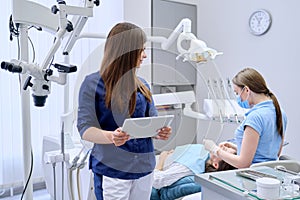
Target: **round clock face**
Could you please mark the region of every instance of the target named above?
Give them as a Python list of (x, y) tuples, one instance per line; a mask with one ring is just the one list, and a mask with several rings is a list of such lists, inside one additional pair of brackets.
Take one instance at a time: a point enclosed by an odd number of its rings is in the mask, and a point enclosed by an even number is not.
[(271, 15), (265, 10), (257, 10), (250, 16), (249, 21), (249, 25), (251, 33), (255, 35), (261, 35), (267, 32), (269, 29), (271, 25)]

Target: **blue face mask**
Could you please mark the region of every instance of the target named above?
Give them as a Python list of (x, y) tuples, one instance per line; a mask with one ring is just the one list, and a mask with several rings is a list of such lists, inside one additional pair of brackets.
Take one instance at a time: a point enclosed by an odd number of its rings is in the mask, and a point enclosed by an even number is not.
[(237, 97), (237, 102), (240, 107), (247, 109), (251, 108), (249, 104), (248, 100), (242, 101), (241, 97), (240, 96), (239, 94)]

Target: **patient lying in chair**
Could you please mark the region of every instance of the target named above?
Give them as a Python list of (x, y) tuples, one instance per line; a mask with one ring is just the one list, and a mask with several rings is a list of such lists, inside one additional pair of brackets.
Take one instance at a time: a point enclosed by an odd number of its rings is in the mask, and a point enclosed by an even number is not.
[[(210, 156), (209, 152), (205, 150), (204, 146), (201, 144), (186, 144), (188, 145), (179, 146), (174, 149), (169, 151), (163, 151), (159, 156), (154, 174), (154, 180), (152, 192), (151, 196), (151, 200), (172, 200), (191, 194), (196, 193), (201, 191), (201, 188), (199, 184), (195, 183), (194, 179), (194, 175), (207, 172), (217, 171), (234, 169), (235, 168), (216, 157)], [(228, 149), (228, 151), (232, 151), (232, 149)]]

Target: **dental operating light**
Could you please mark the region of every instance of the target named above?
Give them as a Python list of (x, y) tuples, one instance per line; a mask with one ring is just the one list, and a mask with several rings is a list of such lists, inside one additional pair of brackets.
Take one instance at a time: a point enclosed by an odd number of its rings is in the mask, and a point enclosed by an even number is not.
[[(177, 61), (181, 56), (183, 59), (183, 61), (189, 61), (198, 63), (202, 63), (207, 61), (207, 59), (216, 59), (214, 58), (218, 55), (224, 54), (222, 52), (218, 52), (214, 49), (210, 48), (208, 48), (205, 42), (201, 40), (197, 39), (197, 38), (191, 31), (191, 20), (187, 18), (183, 18), (180, 22), (172, 32), (168, 38), (167, 38), (160, 36), (152, 36), (148, 37), (149, 41), (157, 43), (161, 43), (161, 47), (164, 51), (165, 50), (169, 49), (172, 44), (177, 40), (177, 49), (179, 53), (180, 54), (176, 57)], [(187, 49), (183, 48), (182, 45), (184, 41), (189, 41), (191, 46)]]
[[(218, 52), (214, 49), (208, 47), (204, 41), (198, 39), (191, 31), (191, 20), (187, 18), (183, 18), (180, 22), (172, 32), (168, 38), (160, 36), (149, 36), (148, 40), (154, 43), (160, 43), (163, 50), (168, 50), (177, 39), (177, 49), (179, 54), (176, 58), (176, 60), (183, 58), (183, 62), (187, 61), (191, 62), (195, 62), (197, 64), (205, 63), (209, 59), (215, 59), (217, 55), (223, 54), (222, 52)], [(155, 103), (159, 105), (163, 102), (165, 105), (170, 104), (176, 104), (176, 103), (185, 105), (183, 111), (184, 115), (192, 118), (199, 119), (207, 120), (208, 118), (205, 114), (198, 112), (193, 111), (192, 106), (193, 103), (196, 102), (195, 93), (194, 91), (188, 91), (184, 92), (179, 92), (164, 94), (158, 94), (153, 96), (156, 102)], [(189, 42), (189, 48), (185, 48), (182, 46), (184, 42)], [(160, 102), (162, 98), (163, 101)]]

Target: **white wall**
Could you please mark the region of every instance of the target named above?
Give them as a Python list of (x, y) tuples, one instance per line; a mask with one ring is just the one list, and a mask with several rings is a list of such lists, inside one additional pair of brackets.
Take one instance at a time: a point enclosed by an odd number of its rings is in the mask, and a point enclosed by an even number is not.
[[(274, 0), (258, 1), (260, 0), (246, 1), (229, 0), (225, 1), (210, 0), (210, 1), (201, 0), (199, 3), (198, 28), (199, 37), (204, 39), (209, 45), (225, 53), (215, 60), (225, 77), (232, 77), (242, 68), (248, 66), (254, 67), (262, 73), (266, 80), (270, 90), (276, 95), (282, 107), (286, 112), (288, 117), (288, 126), (285, 139), (291, 143), (284, 148), (283, 154), (287, 154), (300, 160), (297, 144), (300, 139), (298, 132), (298, 120), (300, 117), (297, 106), (300, 95), (297, 91), (297, 80), (299, 80), (299, 72), (298, 61), (300, 49), (299, 44), (299, 39), (300, 27), (297, 22), (300, 17), (298, 10), (300, 2), (296, 0), (290, 0), (286, 1)], [(254, 36), (250, 34), (248, 26), (248, 19), (252, 12), (262, 8), (268, 10), (272, 16), (272, 25), (268, 33), (262, 36)]]
[[(285, 1), (277, 0), (267, 0), (263, 1), (257, 0), (246, 1), (232, 0), (221, 1), (216, 0), (189, 1), (194, 4), (198, 4), (198, 37), (206, 42), (209, 46), (225, 53), (224, 55), (217, 57), (216, 62), (224, 78), (232, 78), (238, 71), (247, 66), (254, 67), (263, 74), (271, 91), (275, 94), (288, 117), (288, 125), (286, 135), (286, 139), (290, 144), (283, 148), (283, 153), (287, 154), (300, 160), (300, 156), (297, 146), (300, 139), (300, 134), (298, 134), (298, 119), (300, 118), (297, 106), (300, 94), (297, 90), (297, 82), (300, 70), (298, 66), (298, 60), (300, 49), (299, 41), (300, 29), (298, 21), (300, 14), (298, 11), (300, 4), (299, 0), (289, 0)], [(250, 32), (248, 26), (248, 19), (252, 12), (262, 8), (268, 10), (272, 16), (272, 26), (267, 34), (260, 36), (253, 36)], [(132, 8), (137, 5), (148, 8), (149, 1), (144, 1), (137, 4), (134, 0), (124, 1), (125, 14), (127, 8)], [(135, 13), (131, 9), (131, 20), (136, 19), (138, 23), (140, 19), (151, 19), (150, 13)], [(235, 125), (226, 125), (223, 131), (224, 137), (228, 138), (233, 137), (233, 132)], [(204, 98), (205, 94), (202, 95), (197, 98)], [(206, 130), (207, 126), (202, 128)], [(188, 0), (183, 1), (188, 2)]]
[[(124, 20), (135, 24), (142, 28), (146, 33), (150, 35), (151, 21), (151, 0), (123, 0), (124, 2)], [(143, 60), (143, 65), (138, 70), (138, 75), (144, 78), (147, 82), (151, 83), (151, 60), (150, 49), (150, 47), (147, 42), (146, 51), (147, 59)]]

